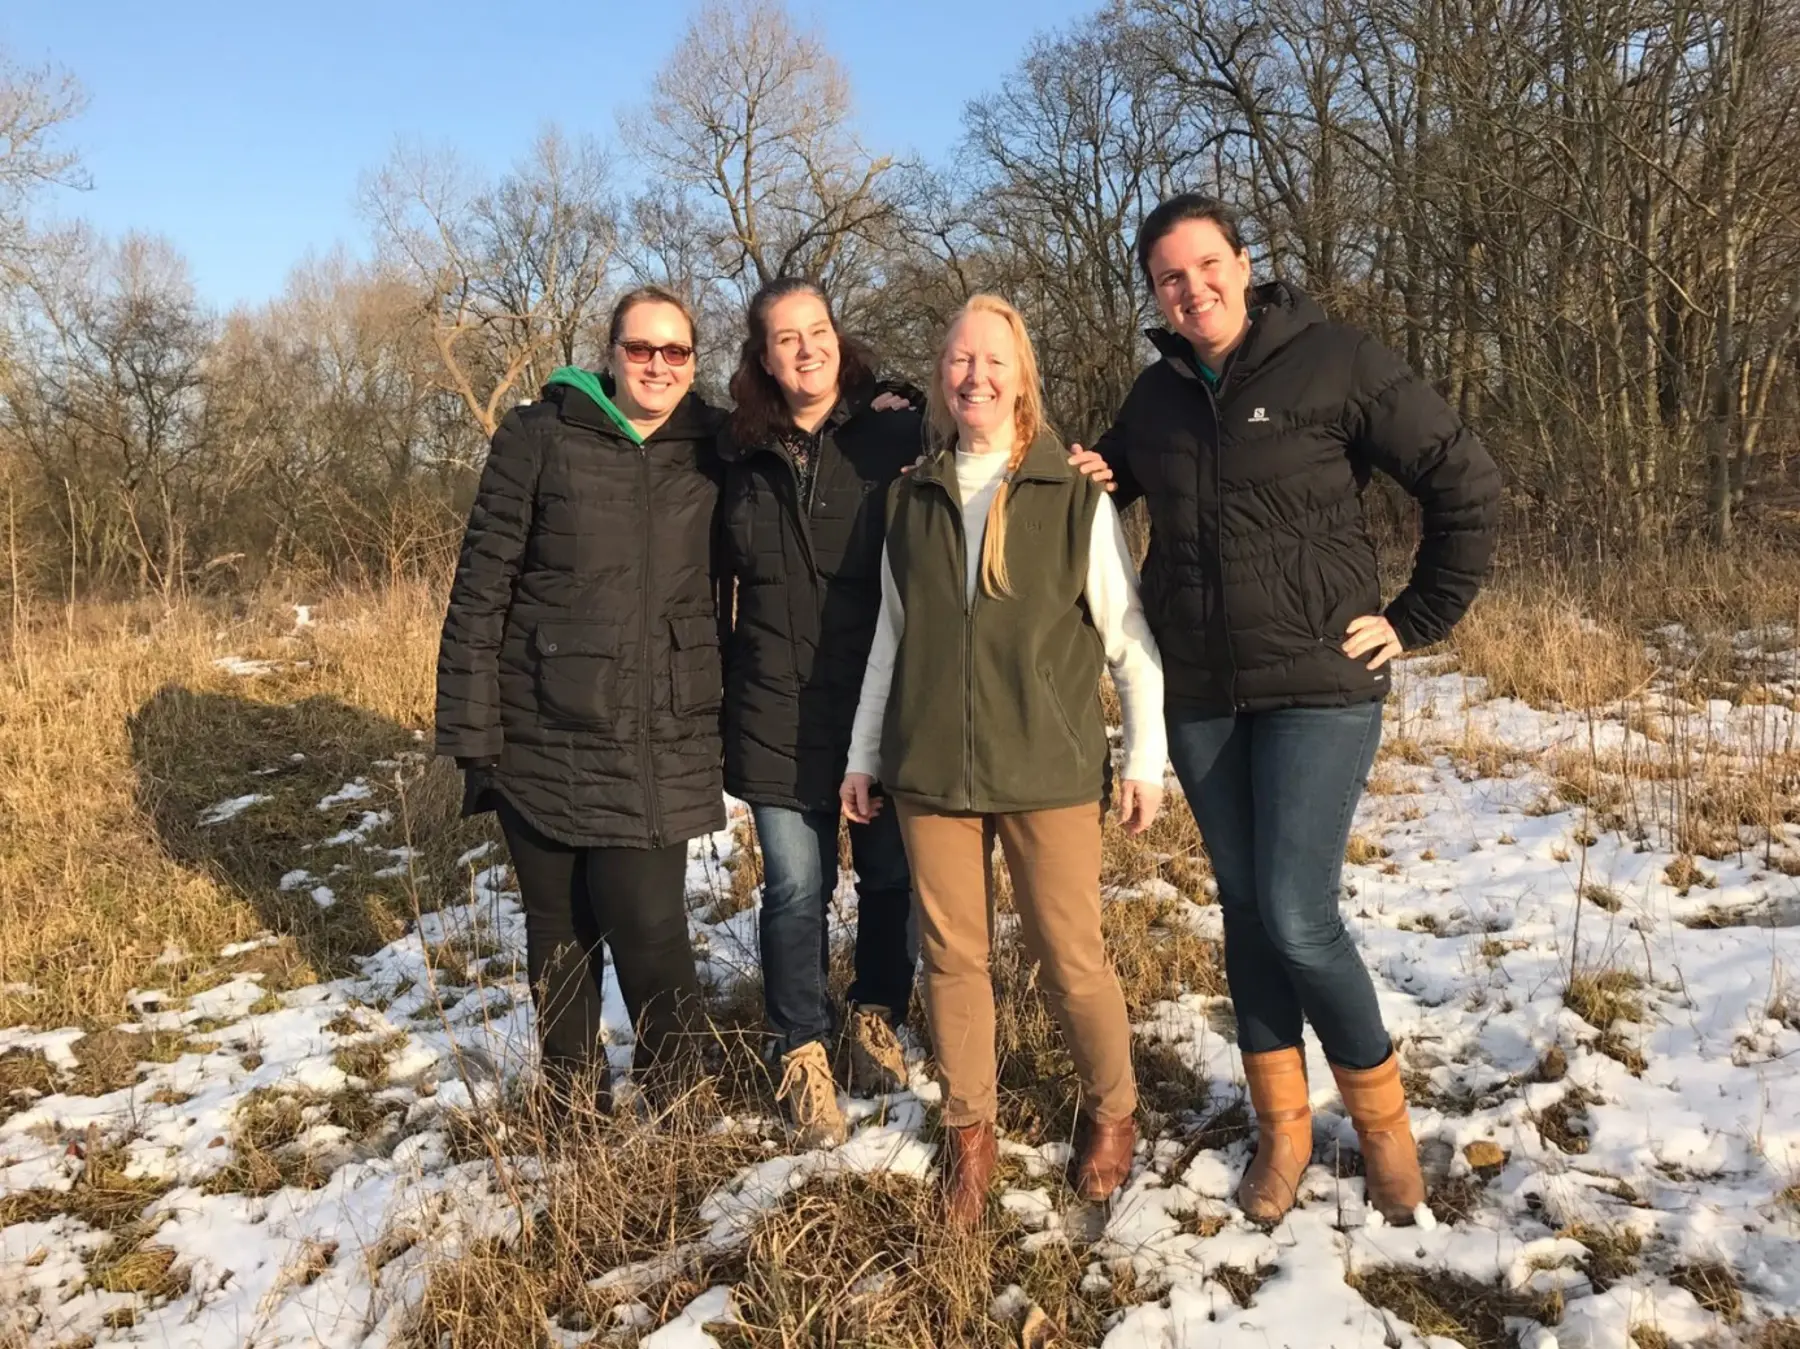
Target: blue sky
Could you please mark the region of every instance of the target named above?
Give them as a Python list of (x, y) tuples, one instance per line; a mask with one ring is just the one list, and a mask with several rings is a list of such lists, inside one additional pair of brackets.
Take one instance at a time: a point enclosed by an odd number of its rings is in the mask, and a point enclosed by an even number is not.
[[(196, 0), (8, 0), (0, 6), (0, 40), (22, 64), (56, 63), (78, 77), (91, 102), (68, 136), (94, 180), (91, 193), (59, 193), (50, 206), (63, 217), (83, 216), (108, 233), (137, 228), (167, 235), (189, 257), (201, 294), (221, 307), (274, 296), (297, 260), (342, 241), (362, 251), (367, 232), (354, 207), (358, 175), (385, 160), (399, 137), (453, 145), (478, 164), (497, 169), (519, 155), (546, 121), (612, 141), (619, 109), (638, 102), (693, 12), (689, 0), (596, 0), (593, 4), (514, 6), (458, 0), (308, 0), (304, 3), (201, 3)], [(1036, 31), (1061, 26), (1098, 8), (1098, 0), (832, 0), (789, 0), (798, 19), (819, 24), (849, 71), (868, 143), (940, 157), (954, 147), (964, 101), (994, 88)]]

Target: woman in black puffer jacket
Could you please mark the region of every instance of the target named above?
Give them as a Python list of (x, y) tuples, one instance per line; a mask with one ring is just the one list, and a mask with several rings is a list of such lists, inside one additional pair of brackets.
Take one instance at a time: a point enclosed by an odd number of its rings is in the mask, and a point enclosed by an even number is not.
[(713, 567), (720, 471), (714, 441), (722, 416), (692, 392), (695, 340), (692, 319), (676, 295), (652, 286), (625, 295), (611, 316), (609, 376), (568, 367), (553, 373), (539, 401), (508, 413), (493, 439), (453, 583), (439, 651), (436, 748), (465, 767), (468, 810), (496, 809), (512, 856), (527, 919), (528, 962), (547, 1077), (562, 1092), (587, 1073), (602, 1100), (610, 1099), (602, 1036), (603, 947), (610, 950), (624, 1001), (638, 1032), (634, 1064), (641, 1070), (664, 1062), (700, 999), (684, 904), (687, 839), (724, 827), (718, 722), (722, 688)]
[[(1152, 521), (1141, 596), (1164, 663), (1170, 754), (1213, 861), (1225, 923), (1225, 956), (1245, 1070), (1259, 1123), (1259, 1152), (1238, 1193), (1246, 1214), (1274, 1222), (1290, 1207), (1313, 1149), (1302, 1025), (1313, 1025), (1357, 1130), (1366, 1165), (1368, 1200), (1391, 1221), (1408, 1223), (1425, 1196), (1397, 1061), (1370, 980), (1338, 913), (1341, 867), (1352, 817), (1376, 752), (1392, 656), (1443, 639), (1469, 606), (1489, 566), (1496, 530), (1500, 477), (1487, 452), (1434, 390), (1368, 334), (1328, 319), (1316, 303), (1285, 282), (1255, 286), (1234, 215), (1218, 201), (1191, 195), (1170, 199), (1148, 215), (1137, 239), (1138, 262), (1169, 327), (1149, 334), (1163, 357), (1140, 375), (1096, 455), (1075, 454), (1085, 471), (1112, 472), (1124, 504), (1143, 495)], [(1385, 607), (1360, 495), (1375, 468), (1398, 480), (1422, 505), (1422, 541), (1408, 585)]]
[[(903, 385), (878, 383), (870, 354), (840, 330), (824, 292), (809, 280), (781, 279), (762, 287), (748, 306), (747, 335), (730, 387), (736, 404), (720, 446), (727, 469), (722, 509), (725, 577), (734, 590), (724, 724), (726, 787), (751, 805), (765, 866), (759, 928), (766, 1010), (783, 1070), (781, 1097), (797, 1135), (808, 1144), (841, 1139), (845, 1132), (827, 1047), (838, 1022), (828, 991), (828, 915), (838, 880), (838, 799), (862, 680), (878, 619), (887, 489), (916, 458), (922, 445), (921, 395)], [(849, 990), (851, 1084), (867, 1091), (897, 1091), (906, 1084), (905, 1059), (894, 1029), (906, 1018), (914, 980), (910, 871), (896, 818), (890, 810), (848, 830), (858, 890), (854, 980)]]

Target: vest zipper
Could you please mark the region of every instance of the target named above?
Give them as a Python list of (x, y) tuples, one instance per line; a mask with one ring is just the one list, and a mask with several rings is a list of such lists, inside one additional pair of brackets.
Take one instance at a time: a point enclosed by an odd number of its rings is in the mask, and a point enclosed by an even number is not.
[[(650, 721), (652, 711), (651, 650), (651, 610), (654, 593), (652, 531), (654, 516), (648, 446), (642, 444), (639, 448), (640, 469), (644, 495), (643, 538), (644, 579), (639, 670), (640, 697), (639, 751), (641, 756), (651, 848), (662, 848), (661, 820), (651, 750)], [(674, 710), (673, 661), (671, 657), (671, 715)]]
[(979, 578), (975, 596), (970, 597), (967, 582), (967, 539), (963, 521), (961, 502), (945, 483), (935, 482), (948, 507), (958, 547), (956, 551), (954, 575), (958, 577), (963, 595), (964, 620), (963, 643), (963, 731), (963, 797), (955, 809), (974, 809), (973, 776), (974, 733), (972, 708), (974, 673), (973, 656), (975, 603), (979, 596)]
[(980, 581), (978, 576), (974, 593), (970, 594), (966, 576), (968, 546), (960, 502), (952, 501), (952, 514), (961, 549), (957, 558), (958, 572), (963, 578), (965, 621), (963, 638), (964, 786), (963, 809), (973, 809), (975, 804), (973, 768), (974, 751), (973, 696), (975, 673), (973, 660), (975, 609), (980, 597)]

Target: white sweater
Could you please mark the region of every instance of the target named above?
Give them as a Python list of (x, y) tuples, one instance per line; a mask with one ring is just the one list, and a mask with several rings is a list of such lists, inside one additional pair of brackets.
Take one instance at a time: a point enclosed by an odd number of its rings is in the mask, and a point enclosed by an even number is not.
[[(1126, 779), (1162, 785), (1168, 748), (1162, 709), (1164, 672), (1140, 602), (1137, 576), (1115, 506), (1103, 495), (1094, 514), (1084, 595), (1122, 704)], [(884, 548), (880, 613), (855, 719), (847, 771), (881, 778), (880, 743), (897, 650), (904, 633), (905, 613)], [(965, 600), (972, 602), (977, 590), (987, 511), (1006, 471), (1007, 453), (973, 454), (957, 451), (955, 458), (965, 537)]]

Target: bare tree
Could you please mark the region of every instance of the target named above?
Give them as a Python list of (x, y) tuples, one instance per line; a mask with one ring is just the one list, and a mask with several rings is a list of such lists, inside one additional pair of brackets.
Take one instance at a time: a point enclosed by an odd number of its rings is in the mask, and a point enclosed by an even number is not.
[(22, 68), (0, 47), (0, 286), (18, 282), (32, 245), (27, 208), (41, 191), (50, 186), (83, 187), (87, 181), (75, 152), (56, 144), (61, 128), (79, 114), (85, 105), (85, 97), (71, 76), (46, 68)]
[(843, 69), (816, 35), (799, 31), (779, 0), (712, 0), (696, 16), (654, 82), (647, 109), (625, 119), (625, 132), (643, 161), (671, 185), (710, 205), (703, 222), (717, 274), (736, 283), (741, 295), (778, 276), (806, 275), (847, 293), (856, 244), (880, 237), (893, 222), (896, 206), (886, 190), (895, 159), (868, 153), (853, 132), (849, 83)]
[(528, 157), (496, 184), (480, 186), (452, 154), (403, 149), (364, 185), (363, 200), (386, 259), (410, 278), (424, 297), (423, 316), (438, 354), (444, 386), (460, 396), (474, 422), (489, 436), (520, 389), (534, 389), (553, 365), (575, 361), (608, 281), (620, 237), (607, 160), (591, 141), (572, 145), (553, 129), (542, 134)]

